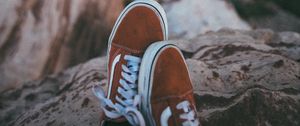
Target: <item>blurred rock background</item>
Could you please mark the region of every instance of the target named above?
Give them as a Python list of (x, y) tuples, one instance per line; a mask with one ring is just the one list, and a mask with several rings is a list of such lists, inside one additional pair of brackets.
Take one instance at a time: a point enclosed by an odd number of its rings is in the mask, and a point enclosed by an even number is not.
[(300, 23), (299, 19), (300, 13), (300, 9), (298, 6), (300, 5), (300, 1), (296, 0), (227, 0), (230, 2), (234, 5), (237, 11), (241, 17), (247, 21), (252, 27), (253, 28), (268, 28), (272, 29), (276, 31), (289, 31), (300, 32)]
[(114, 22), (125, 5), (120, 1), (90, 0), (53, 0), (49, 1), (45, 0), (28, 0), (24, 1), (20, 0), (12, 0), (10, 1), (1, 1), (0, 6), (0, 87), (1, 85), (0, 91), (8, 88), (12, 88), (19, 86), (20, 82), (36, 79), (48, 74), (56, 73), (66, 68), (88, 60), (97, 56), (103, 55), (107, 44), (106, 42)]
[[(296, 0), (158, 0), (166, 11), (169, 24), (170, 39), (179, 41), (174, 42), (183, 51), (191, 71), (201, 121), (206, 125), (236, 125), (295, 126), (299, 125), (300, 98), (300, 35), (296, 32), (300, 32), (300, 2)], [(93, 125), (98, 124), (102, 114), (93, 100), (90, 90), (91, 85), (99, 80), (105, 86), (106, 77), (105, 56), (108, 37), (116, 19), (124, 7), (128, 4), (130, 0), (28, 0), (1, 0), (0, 5), (0, 125)], [(240, 118), (234, 119), (235, 114), (240, 114)], [(276, 114), (267, 114), (272, 111)]]
[[(36, 79), (48, 74), (56, 73), (64, 69), (98, 56), (104, 55), (110, 31), (118, 15), (124, 7), (129, 1), (80, 0), (56, 0), (52, 1), (36, 0), (28, 0), (26, 1), (14, 0), (8, 1), (1, 1), (0, 22), (0, 92), (9, 88), (18, 87), (21, 82)], [(296, 0), (283, 1), (285, 0), (267, 0), (263, 1), (259, 0), (160, 0), (160, 2), (166, 10), (169, 23), (170, 39), (190, 39), (206, 32), (219, 30), (224, 27), (247, 30), (259, 28), (269, 28), (278, 31), (292, 31), (299, 32), (300, 27), (299, 12), (298, 6), (299, 2)]]

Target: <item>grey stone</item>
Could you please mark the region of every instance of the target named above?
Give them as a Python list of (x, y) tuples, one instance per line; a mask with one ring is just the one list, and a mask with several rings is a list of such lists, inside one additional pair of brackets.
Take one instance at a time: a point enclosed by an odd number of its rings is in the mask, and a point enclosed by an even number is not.
[[(265, 29), (250, 31), (223, 29), (217, 32), (211, 32), (197, 37), (186, 42), (184, 41), (168, 41), (176, 44), (182, 51), (186, 59), (194, 89), (196, 105), (201, 123), (206, 126), (259, 126), (264, 125), (281, 126), (283, 125), (296, 126), (300, 125), (300, 68), (299, 57), (294, 57), (298, 52), (281, 49), (286, 46), (281, 44), (275, 46), (270, 43), (277, 43), (279, 39), (286, 43), (293, 44), (288, 48), (292, 47), (299, 51), (299, 47), (295, 38), (286, 36), (293, 36), (297, 38), (300, 34), (290, 32), (278, 33)], [(42, 79), (25, 83), (20, 88), (8, 90), (0, 94), (0, 125), (25, 125), (29, 126), (40, 125), (98, 125), (103, 118), (103, 113), (99, 107), (99, 103), (93, 95), (91, 89), (93, 85), (99, 84), (103, 87), (107, 86), (106, 83), (106, 57), (101, 57), (79, 65), (58, 74), (50, 75)]]

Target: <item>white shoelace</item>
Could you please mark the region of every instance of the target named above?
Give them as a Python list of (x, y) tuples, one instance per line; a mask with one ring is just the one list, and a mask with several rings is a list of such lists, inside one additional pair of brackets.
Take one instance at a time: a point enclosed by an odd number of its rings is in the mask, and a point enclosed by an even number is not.
[(188, 101), (184, 101), (180, 103), (175, 107), (178, 109), (183, 109), (184, 113), (180, 115), (180, 118), (184, 120), (187, 120), (183, 122), (182, 125), (185, 126), (199, 126), (199, 122), (198, 119), (195, 119), (195, 111), (192, 111), (189, 106), (190, 106), (190, 104)]
[[(141, 60), (141, 58), (129, 55), (125, 55), (124, 58), (127, 62), (127, 65), (122, 64), (122, 71), (121, 75), (122, 77), (119, 81), (119, 82), (122, 87), (118, 87), (117, 91), (121, 96), (116, 95), (116, 103), (114, 104), (111, 100), (106, 98), (103, 89), (97, 86), (94, 86), (93, 91), (95, 95), (100, 101), (101, 107), (107, 117), (114, 119), (124, 116), (129, 122), (130, 124), (135, 125), (144, 126), (145, 122), (143, 117), (141, 113), (137, 110), (137, 105), (141, 103), (141, 98), (137, 93), (137, 83), (139, 67)], [(112, 109), (106, 109), (108, 108), (106, 107), (110, 108)]]

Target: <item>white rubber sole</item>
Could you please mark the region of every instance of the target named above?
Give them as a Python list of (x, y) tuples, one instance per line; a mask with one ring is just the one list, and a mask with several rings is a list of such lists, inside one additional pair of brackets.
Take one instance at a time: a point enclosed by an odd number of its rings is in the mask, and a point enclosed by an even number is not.
[[(166, 14), (164, 10), (161, 6), (160, 4), (153, 0), (137, 0), (130, 3), (130, 4), (126, 6), (124, 10), (122, 11), (120, 15), (116, 21), (116, 22), (113, 28), (109, 38), (108, 43), (107, 56), (108, 54), (107, 60), (107, 64), (109, 64), (109, 53), (111, 49), (111, 44), (117, 30), (122, 21), (128, 12), (137, 6), (144, 6), (149, 8), (153, 10), (154, 10), (155, 14), (160, 17), (160, 21), (163, 32), (163, 34), (164, 40), (168, 40), (168, 26)], [(111, 87), (109, 85), (108, 93), (110, 94)], [(107, 71), (109, 68), (108, 67), (107, 65)], [(106, 96), (109, 97), (111, 96)]]
[(168, 48), (175, 48), (179, 50), (180, 51), (177, 47), (172, 44), (165, 42), (156, 42), (158, 43), (151, 44), (147, 49), (143, 57), (140, 67), (138, 83), (138, 91), (139, 93), (142, 97), (142, 103), (140, 107), (141, 112), (144, 114), (144, 118), (145, 118), (147, 125), (155, 126), (156, 125), (152, 115), (151, 104), (150, 98), (151, 98), (153, 75), (156, 62), (162, 51)]

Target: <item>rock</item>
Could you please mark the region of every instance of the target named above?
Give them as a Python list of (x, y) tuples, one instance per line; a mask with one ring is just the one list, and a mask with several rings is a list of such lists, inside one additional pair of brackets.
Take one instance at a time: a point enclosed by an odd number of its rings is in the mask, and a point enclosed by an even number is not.
[(235, 10), (232, 6), (225, 1), (215, 0), (160, 0), (167, 14), (168, 19), (170, 36), (171, 38), (188, 39), (192, 38), (200, 34), (210, 31), (215, 31), (220, 29), (226, 27), (237, 29), (250, 29), (247, 23), (240, 19)]
[[(248, 51), (257, 50), (263, 52), (270, 53), (283, 56), (299, 62), (300, 60), (300, 47), (299, 34), (294, 32), (280, 32), (276, 33), (271, 30), (267, 29), (260, 29), (252, 31), (234, 30), (224, 28), (226, 29), (222, 29), (215, 33), (208, 33), (205, 35), (201, 35), (195, 38), (188, 41), (183, 41), (181, 40), (177, 41), (173, 41), (173, 43), (180, 47), (186, 56), (186, 57), (191, 58), (205, 60), (211, 60), (217, 58), (224, 57), (235, 53), (239, 51)], [(220, 48), (224, 49), (223, 51), (219, 50)]]
[[(283, 32), (279, 33), (264, 29), (249, 31), (227, 29), (223, 29), (217, 32), (212, 32), (202, 35), (188, 41), (169, 41), (175, 43), (184, 53), (189, 70), (194, 89), (198, 112), (201, 123), (205, 126), (257, 126), (264, 125), (281, 126), (283, 125), (296, 126), (300, 125), (300, 72), (299, 49), (299, 34), (291, 32)], [(101, 57), (69, 69), (63, 72), (45, 77), (44, 79), (28, 82), (18, 89), (12, 89), (0, 94), (0, 125), (24, 125), (28, 126), (39, 125), (98, 125), (102, 119), (103, 114), (99, 107), (99, 103), (92, 94), (91, 87), (96, 84), (106, 87), (106, 59)], [(292, 49), (297, 51), (287, 51)]]
[[(102, 113), (98, 103), (92, 92), (91, 87), (96, 84), (106, 82), (106, 58), (98, 58), (77, 66), (55, 75), (48, 76), (43, 79), (26, 83), (20, 88), (15, 90), (11, 90), (1, 93), (0, 100), (0, 125), (80, 125), (78, 124), (87, 125), (99, 125)], [(21, 116), (23, 112), (27, 116)]]
[(113, 24), (123, 7), (123, 3), (119, 1), (93, 0), (28, 0), (24, 1), (18, 0), (11, 0), (9, 1), (1, 1), (0, 8), (0, 88), (0, 92), (9, 88), (20, 86), (20, 82), (28, 81), (39, 78), (47, 74), (56, 73), (66, 68), (100, 55), (105, 53), (106, 41)]

